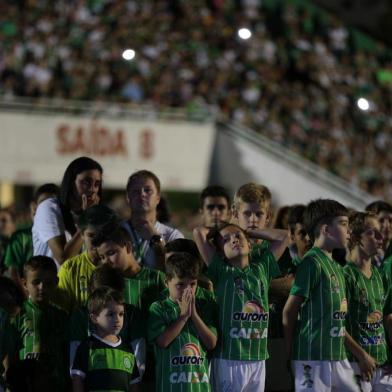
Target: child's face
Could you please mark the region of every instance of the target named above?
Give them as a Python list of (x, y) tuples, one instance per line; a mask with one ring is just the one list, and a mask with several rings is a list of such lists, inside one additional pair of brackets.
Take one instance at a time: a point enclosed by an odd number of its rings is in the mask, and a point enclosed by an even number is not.
[(383, 237), (381, 233), (380, 224), (376, 218), (370, 218), (366, 218), (364, 231), (361, 236), (361, 243), (360, 245), (365, 254), (370, 257), (376, 255), (378, 251), (382, 249), (383, 241)]
[(27, 270), (26, 276), (24, 280), (24, 285), (33, 303), (44, 303), (48, 302), (56, 287), (58, 282), (57, 276), (51, 271), (42, 270), (38, 269), (39, 270)]
[(220, 231), (221, 239), (220, 248), (222, 249), (225, 256), (228, 260), (236, 259), (237, 258), (248, 255), (250, 250), (248, 241), (241, 229), (234, 226), (227, 226)]
[(97, 329), (97, 332), (103, 335), (118, 335), (123, 327), (124, 315), (124, 305), (111, 301), (107, 305), (99, 314), (91, 314), (90, 316), (92, 321)]
[(227, 221), (229, 218), (229, 206), (227, 201), (225, 197), (220, 197), (208, 196), (204, 199), (203, 206), (201, 212), (204, 227), (214, 227), (222, 221)]
[(248, 203), (240, 201), (238, 208), (234, 213), (235, 217), (238, 221), (238, 225), (244, 230), (251, 229), (263, 229), (267, 226), (269, 219), (269, 209), (264, 205), (256, 202), (252, 203)]
[(311, 245), (309, 237), (306, 232), (303, 225), (299, 223), (296, 223), (295, 226), (294, 230), (290, 229), (290, 234), (292, 242), (295, 243), (297, 250), (298, 256), (302, 258), (305, 253), (310, 249)]
[(348, 241), (350, 237), (349, 226), (349, 221), (347, 216), (339, 216), (334, 218), (332, 222), (328, 227), (328, 236), (333, 248), (338, 249), (343, 249), (347, 247)]
[(387, 211), (382, 211), (377, 215), (377, 219), (380, 225), (380, 230), (384, 238), (384, 240), (390, 240), (392, 237), (392, 213), (391, 213)]
[(132, 211), (147, 212), (155, 210), (160, 200), (160, 195), (154, 182), (151, 178), (139, 179), (135, 180), (129, 188), (127, 192), (127, 199)]
[(96, 253), (96, 249), (92, 244), (92, 239), (95, 233), (94, 227), (88, 226), (87, 227), (83, 232), (82, 230), (82, 239), (86, 249), (90, 254), (92, 254)]
[(108, 241), (101, 244), (97, 249), (98, 254), (103, 263), (109, 263), (113, 267), (124, 271), (128, 269), (130, 265), (130, 261), (132, 257), (132, 252), (130, 247), (126, 245), (125, 246), (121, 246), (111, 241)]
[(180, 300), (181, 300), (183, 294), (186, 289), (190, 289), (194, 295), (195, 295), (197, 287), (197, 279), (187, 278), (181, 278), (176, 275), (172, 278), (166, 281), (166, 285), (169, 291), (169, 295), (170, 297), (173, 301)]

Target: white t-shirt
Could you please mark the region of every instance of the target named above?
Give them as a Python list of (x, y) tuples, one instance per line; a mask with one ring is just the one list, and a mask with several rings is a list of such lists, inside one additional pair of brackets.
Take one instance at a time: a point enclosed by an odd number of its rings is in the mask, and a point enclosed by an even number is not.
[[(150, 246), (149, 241), (144, 240), (137, 234), (135, 229), (130, 226), (129, 222), (124, 222), (123, 226), (129, 234), (132, 242), (133, 252), (136, 260), (151, 268), (156, 268), (156, 264), (155, 255), (153, 250)], [(163, 224), (156, 220), (155, 227), (156, 230), (166, 243), (179, 238), (184, 238), (184, 236), (179, 230)]]
[(58, 267), (60, 265), (57, 260), (55, 260), (52, 252), (48, 245), (48, 241), (52, 238), (62, 235), (65, 235), (68, 241), (71, 237), (70, 233), (66, 232), (60, 207), (56, 198), (49, 198), (40, 203), (38, 207), (35, 215), (32, 229), (33, 249), (33, 255), (44, 255), (54, 259)]

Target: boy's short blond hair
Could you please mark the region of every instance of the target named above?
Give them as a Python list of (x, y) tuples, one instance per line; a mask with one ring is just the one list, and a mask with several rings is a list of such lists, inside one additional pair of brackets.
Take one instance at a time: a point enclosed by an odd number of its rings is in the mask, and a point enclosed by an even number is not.
[(270, 190), (266, 186), (252, 182), (243, 185), (237, 190), (234, 196), (233, 205), (233, 210), (238, 210), (241, 202), (250, 203), (257, 203), (268, 209), (270, 208), (271, 204), (271, 198), (272, 198)]

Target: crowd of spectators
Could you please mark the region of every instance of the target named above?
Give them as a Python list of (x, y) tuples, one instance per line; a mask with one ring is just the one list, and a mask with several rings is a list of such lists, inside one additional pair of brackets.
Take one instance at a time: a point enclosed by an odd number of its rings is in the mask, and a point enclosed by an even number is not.
[[(392, 146), (391, 132), (391, 58), (383, 45), (378, 43), (372, 52), (357, 47), (347, 27), (334, 17), (324, 18), (308, 9), (277, 1), (278, 6), (268, 7), (264, 2), (255, 0), (220, 1), (216, 0), (175, 1), (97, 0), (21, 0), (0, 2), (0, 94), (5, 100), (19, 96), (98, 101), (111, 101), (127, 105), (146, 103), (157, 109), (164, 107), (201, 107), (206, 104), (215, 106), (230, 119), (249, 127), (380, 198), (392, 199), (392, 157), (389, 153)], [(246, 26), (254, 33), (246, 42), (238, 37), (237, 29)], [(121, 57), (125, 48), (135, 49), (136, 57), (128, 63)], [(356, 103), (361, 96), (369, 100), (369, 110), (361, 112)]]

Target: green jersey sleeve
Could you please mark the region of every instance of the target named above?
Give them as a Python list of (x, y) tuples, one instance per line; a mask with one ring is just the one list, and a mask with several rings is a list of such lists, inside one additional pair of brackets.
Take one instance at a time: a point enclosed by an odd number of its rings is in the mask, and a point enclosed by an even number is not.
[(26, 229), (22, 229), (17, 231), (12, 235), (8, 244), (5, 251), (4, 261), (5, 267), (13, 267), (17, 268), (20, 275), (22, 275), (23, 267), (27, 260), (33, 256), (33, 246), (32, 239), (31, 228)]
[(317, 286), (320, 280), (320, 267), (311, 259), (306, 259), (306, 257), (298, 267), (294, 282), (289, 295), (301, 296), (299, 297), (309, 298), (313, 289)]
[(162, 309), (160, 301), (157, 301), (152, 304), (149, 310), (148, 325), (148, 340), (150, 343), (154, 343), (155, 339), (158, 337), (166, 330), (167, 326), (164, 321)]

